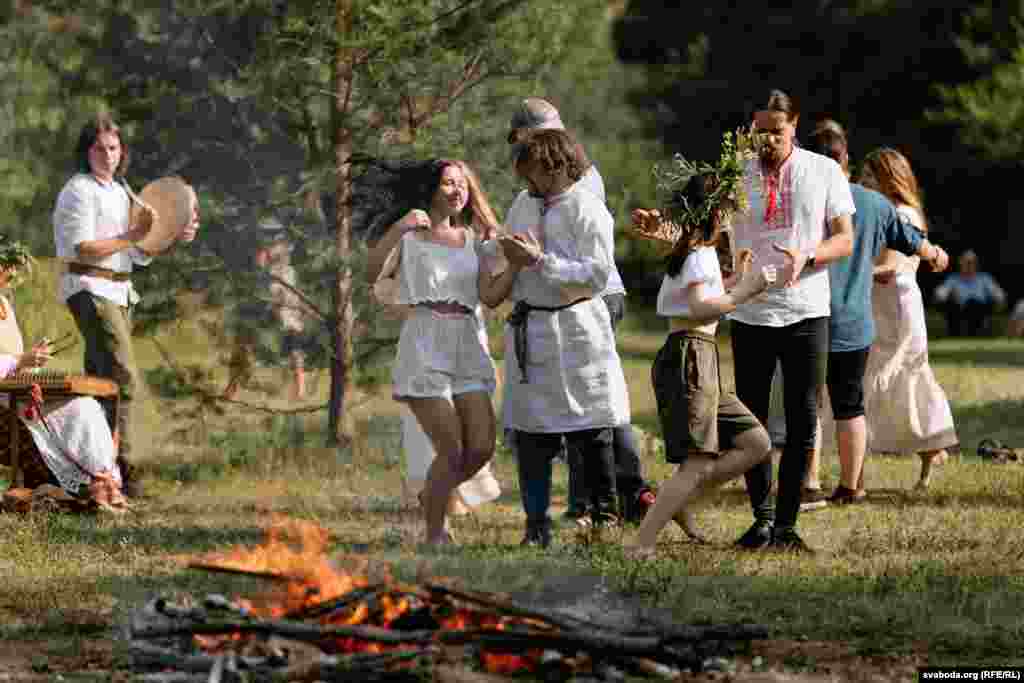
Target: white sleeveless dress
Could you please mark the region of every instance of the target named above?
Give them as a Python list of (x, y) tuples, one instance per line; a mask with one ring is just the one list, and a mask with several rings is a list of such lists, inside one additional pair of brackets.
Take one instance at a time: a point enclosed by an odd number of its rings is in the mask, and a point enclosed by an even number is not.
[[(495, 387), (495, 372), (489, 349), (486, 329), (482, 320), (476, 279), (479, 266), (481, 244), (468, 232), (464, 248), (455, 248), (419, 239), (414, 233), (403, 237), (401, 262), (391, 298), (395, 305), (407, 307), (408, 316), (403, 326), (393, 373), (394, 393), (396, 397), (428, 395), (450, 397), (452, 378), (456, 389), (476, 386), (492, 394)], [(405, 455), (405, 494), (414, 500), (425, 484), (427, 473), (436, 453), (430, 440), (408, 407), (402, 404), (401, 413), (403, 450)], [(487, 462), (473, 477), (458, 486), (456, 490), (460, 501), (467, 506), (474, 507), (498, 498), (502, 489)], [(444, 315), (414, 304), (427, 301), (449, 301), (462, 304), (474, 311), (474, 315)]]
[[(958, 441), (948, 400), (929, 365), (927, 332), (922, 294), (916, 280), (919, 258), (899, 255), (901, 265), (894, 280), (887, 284), (875, 283), (872, 296), (876, 335), (868, 360), (865, 377), (865, 406), (867, 425), (868, 447), (871, 452), (909, 454), (955, 446)], [(923, 224), (921, 215), (912, 207), (901, 205), (898, 210), (902, 218), (918, 226)]]

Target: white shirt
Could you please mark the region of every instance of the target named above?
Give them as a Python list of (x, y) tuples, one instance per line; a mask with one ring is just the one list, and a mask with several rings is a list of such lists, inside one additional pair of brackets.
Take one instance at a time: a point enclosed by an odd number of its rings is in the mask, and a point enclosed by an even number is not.
[(667, 317), (692, 318), (688, 298), (688, 290), (691, 285), (701, 283), (705, 285), (708, 298), (714, 298), (724, 295), (725, 290), (720, 266), (715, 248), (710, 246), (703, 246), (688, 255), (679, 274), (674, 277), (665, 274), (657, 298), (657, 315)]
[(559, 306), (581, 298), (598, 296), (604, 293), (614, 263), (613, 220), (604, 203), (577, 183), (560, 195), (548, 200), (548, 208), (544, 211), (545, 200), (521, 193), (508, 212), (506, 227), (510, 234), (529, 232), (540, 241), (545, 255), (536, 267), (520, 270), (510, 296), (515, 301), (525, 301), (531, 305), (550, 307)]
[[(623, 281), (614, 261), (614, 221), (607, 226), (610, 231), (609, 238), (612, 245), (612, 261), (607, 283), (605, 289), (600, 293), (601, 297), (614, 294), (626, 294)], [(606, 205), (606, 198), (605, 187), (602, 178), (595, 165), (592, 165), (585, 175), (575, 184), (590, 192), (595, 196), (600, 199), (601, 203)], [(524, 190), (514, 201), (513, 208), (521, 201), (534, 201), (540, 207), (541, 199), (530, 197), (528, 192)], [(508, 212), (511, 216), (512, 209)]]
[[(767, 202), (766, 179), (762, 178), (759, 160), (749, 160), (743, 181), (748, 201), (747, 211), (734, 216), (733, 225), (737, 251), (750, 248), (753, 252), (755, 268), (774, 263), (780, 273), (785, 268), (786, 256), (771, 247), (773, 243), (809, 254), (826, 238), (827, 225), (839, 216), (855, 214), (855, 209), (848, 180), (837, 162), (829, 158), (795, 146), (792, 153), (779, 170), (776, 209), (769, 220), (764, 219)], [(790, 325), (805, 319), (828, 316), (830, 312), (830, 293), (827, 267), (804, 271), (793, 286), (785, 288), (781, 280), (755, 299), (730, 314), (730, 318), (747, 324), (777, 327)]]
[[(53, 222), (57, 258), (65, 263), (76, 262), (131, 274), (134, 262), (144, 266), (152, 259), (134, 247), (98, 260), (89, 260), (77, 254), (76, 247), (82, 242), (120, 237), (128, 230), (130, 200), (124, 187), (118, 182), (103, 183), (90, 174), (78, 173), (70, 179), (59, 194), (53, 214)], [(58, 296), (62, 303), (83, 289), (122, 306), (137, 302), (139, 298), (130, 281), (121, 282), (64, 272), (61, 277)]]
[(502, 407), (505, 427), (534, 433), (558, 433), (621, 425), (629, 422), (629, 399), (607, 307), (598, 295), (604, 291), (613, 265), (611, 227), (613, 220), (602, 201), (577, 183), (564, 193), (552, 199), (542, 217), (542, 201), (521, 195), (509, 211), (506, 226), (511, 233), (531, 232), (543, 243), (545, 255), (537, 266), (519, 271), (510, 299), (544, 307), (557, 307), (590, 297), (585, 301), (556, 312), (532, 311), (527, 317), (528, 358), (528, 383), (523, 381), (515, 350), (515, 334), (508, 325), (505, 331), (505, 396)]

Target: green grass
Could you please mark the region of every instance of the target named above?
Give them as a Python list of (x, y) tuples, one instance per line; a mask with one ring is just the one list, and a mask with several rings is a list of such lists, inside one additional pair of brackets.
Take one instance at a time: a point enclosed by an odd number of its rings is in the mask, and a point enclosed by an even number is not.
[[(318, 448), (322, 416), (284, 417), (234, 410), (206, 416), (205, 428), (172, 415), (192, 398), (172, 402), (153, 395), (144, 416), (152, 446), (144, 468), (150, 499), (135, 512), (122, 518), (0, 514), (0, 635), (61, 639), (93, 634), (123, 623), (125, 613), (153, 595), (250, 594), (261, 587), (255, 582), (185, 570), (176, 557), (258, 541), (261, 526), (274, 512), (316, 521), (332, 531), (332, 553), (364, 552), (393, 563), (396, 575), (411, 579), (423, 571), (458, 577), (479, 589), (528, 591), (542, 587), (544, 575), (597, 576), (653, 605), (670, 608), (686, 623), (748, 621), (769, 625), (775, 638), (847, 642), (862, 656), (919, 652), (930, 664), (1024, 664), (1024, 553), (1020, 539), (1024, 521), (1024, 466), (984, 464), (972, 452), (980, 438), (993, 437), (1023, 447), (1024, 364), (1018, 362), (1020, 342), (999, 339), (966, 341), (937, 339), (931, 349), (933, 368), (950, 398), (965, 454), (940, 469), (929, 494), (910, 493), (919, 465), (910, 459), (870, 457), (867, 477), (872, 491), (868, 504), (841, 509), (830, 508), (800, 516), (801, 533), (819, 552), (811, 557), (740, 553), (728, 546), (751, 522), (741, 483), (731, 483), (700, 511), (700, 523), (714, 544), (705, 548), (688, 545), (674, 528), (663, 532), (659, 559), (642, 565), (624, 559), (616, 536), (597, 544), (582, 544), (565, 528), (549, 552), (519, 549), (523, 523), (512, 456), (500, 447), (494, 467), (506, 490), (500, 500), (455, 523), (460, 545), (456, 552), (425, 556), (416, 552), (422, 524), (401, 499), (401, 463), (396, 412), (386, 387), (361, 397), (352, 417), (355, 446), (345, 450)], [(628, 376), (635, 423), (655, 434), (656, 419), (649, 377), (650, 361), (664, 337), (646, 315), (635, 315), (620, 334), (620, 348)], [(190, 320), (160, 332), (162, 342), (191, 362), (217, 363)], [(644, 436), (646, 474), (656, 482), (671, 475), (656, 438)], [(243, 390), (242, 399), (271, 407), (286, 407), (284, 399)], [(142, 367), (153, 369), (160, 363), (150, 341), (139, 339)], [(824, 481), (835, 483), (838, 472), (834, 456), (825, 456)], [(782, 663), (791, 668), (815, 669), (815, 659), (796, 657)], [(564, 501), (564, 467), (557, 465), (555, 503)], [(21, 314), (26, 325), (40, 325), (53, 316)], [(274, 385), (276, 371), (260, 370), (263, 385)], [(170, 437), (185, 427), (205, 438)], [(727, 340), (721, 340), (722, 362), (731, 363)], [(323, 380), (311, 404), (327, 395)]]

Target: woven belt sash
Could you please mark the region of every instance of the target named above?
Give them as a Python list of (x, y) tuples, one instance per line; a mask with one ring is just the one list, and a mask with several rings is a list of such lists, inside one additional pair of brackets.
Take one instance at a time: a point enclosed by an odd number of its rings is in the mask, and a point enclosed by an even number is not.
[(512, 327), (514, 335), (514, 348), (517, 362), (519, 366), (521, 375), (520, 383), (528, 383), (527, 368), (528, 358), (527, 323), (530, 311), (555, 312), (569, 308), (583, 302), (590, 300), (590, 297), (584, 297), (563, 305), (552, 307), (533, 306), (523, 301), (517, 302), (507, 319), (507, 323)]
[(129, 281), (132, 273), (116, 271), (101, 267), (72, 262), (67, 264), (67, 268), (69, 273), (100, 278), (118, 282), (124, 282)]

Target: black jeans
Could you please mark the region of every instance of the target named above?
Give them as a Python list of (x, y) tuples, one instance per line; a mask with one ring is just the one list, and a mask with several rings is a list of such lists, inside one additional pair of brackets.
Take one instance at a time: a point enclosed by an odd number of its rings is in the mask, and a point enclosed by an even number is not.
[(564, 441), (570, 455), (578, 457), (580, 475), (587, 490), (591, 492), (587, 505), (596, 522), (617, 516), (616, 487), (612, 432), (609, 427), (564, 433), (545, 433), (515, 432), (515, 450), (517, 459), (519, 483), (523, 507), (526, 513), (528, 531), (550, 526), (549, 510), (552, 473), (552, 461), (561, 451)]
[(828, 356), (828, 316), (803, 320), (784, 327), (755, 326), (732, 321), (731, 333), (737, 396), (763, 424), (767, 422), (772, 378), (777, 362), (781, 362), (785, 394), (786, 442), (780, 463), (779, 476), (778, 510), (773, 510), (770, 495), (772, 479), (771, 459), (755, 466), (745, 474), (747, 489), (755, 519), (766, 521), (774, 520), (778, 528), (795, 526), (799, 509), (802, 485), (808, 466), (808, 455), (813, 451), (817, 412), (818, 393), (825, 381)]
[[(630, 423), (613, 428), (613, 442), (617, 489), (620, 499), (620, 513), (628, 519), (634, 519), (644, 512), (636, 506), (636, 500), (642, 492), (651, 489), (643, 477), (639, 454), (639, 450), (633, 429)], [(590, 494), (580, 474), (582, 466), (579, 460), (580, 456), (570, 449), (566, 456), (569, 473), (568, 486), (568, 503), (569, 513), (574, 516), (584, 516)], [(611, 294), (602, 297), (609, 311), (613, 331), (624, 317), (626, 308), (624, 294)]]

